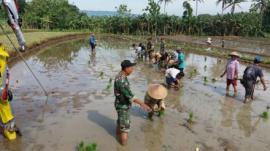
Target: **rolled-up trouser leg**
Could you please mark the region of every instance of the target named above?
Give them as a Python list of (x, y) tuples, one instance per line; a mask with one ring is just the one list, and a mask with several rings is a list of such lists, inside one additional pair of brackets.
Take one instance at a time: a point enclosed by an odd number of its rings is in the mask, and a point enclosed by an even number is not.
[(245, 98), (253, 98), (254, 91), (255, 85), (253, 82), (254, 81), (246, 81), (244, 85), (246, 93), (245, 94)]

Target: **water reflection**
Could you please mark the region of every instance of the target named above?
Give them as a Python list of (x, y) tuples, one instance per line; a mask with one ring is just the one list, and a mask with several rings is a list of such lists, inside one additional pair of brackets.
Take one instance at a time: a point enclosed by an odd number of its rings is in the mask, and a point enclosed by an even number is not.
[(96, 65), (96, 52), (92, 52), (90, 55), (90, 59), (88, 63), (90, 64), (88, 65), (95, 67)]
[(236, 111), (235, 107), (234, 100), (230, 98), (228, 98), (224, 99), (224, 100), (221, 107), (223, 108), (221, 108), (222, 118), (221, 125), (225, 127), (232, 127), (233, 121), (233, 116), (235, 111)]
[(249, 104), (247, 105), (245, 105), (241, 107), (239, 112), (238, 113), (236, 118), (237, 120), (238, 125), (240, 130), (244, 132), (245, 137), (249, 137), (255, 132), (257, 127), (260, 122), (260, 118), (259, 117), (255, 118), (256, 119), (254, 123), (252, 123), (252, 119), (253, 119), (251, 114), (252, 110), (251, 105)]
[(78, 55), (78, 51), (79, 53), (81, 46), (82, 48), (83, 41), (73, 41), (68, 44), (62, 43), (64, 44), (60, 44), (54, 47), (49, 48), (44, 51), (43, 52), (38, 54), (33, 58), (33, 62), (36, 63), (42, 63), (45, 69), (49, 70), (53, 68), (56, 69), (63, 68), (67, 68), (69, 64), (71, 64)]
[(163, 146), (163, 142), (164, 128), (164, 122), (161, 118), (160, 120), (155, 120), (155, 122), (148, 122), (144, 125), (143, 129), (145, 140), (145, 146), (148, 150), (149, 151), (161, 151)]

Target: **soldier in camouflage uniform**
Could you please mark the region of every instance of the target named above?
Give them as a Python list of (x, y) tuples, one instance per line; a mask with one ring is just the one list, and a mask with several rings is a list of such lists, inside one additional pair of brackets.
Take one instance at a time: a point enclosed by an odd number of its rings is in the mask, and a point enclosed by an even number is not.
[(160, 54), (163, 55), (165, 54), (166, 50), (165, 51), (166, 47), (165, 49), (166, 45), (165, 47), (165, 42), (164, 38), (161, 38), (160, 49)]
[[(150, 38), (148, 39), (147, 48), (147, 55), (150, 62), (152, 58), (152, 54), (154, 53), (154, 46), (152, 42), (152, 38)], [(147, 58), (146, 57), (146, 59), (147, 59)]]
[(117, 121), (116, 135), (121, 145), (125, 145), (127, 142), (128, 137), (128, 133), (130, 130), (130, 109), (132, 105), (133, 102), (139, 105), (143, 108), (148, 111), (151, 111), (150, 107), (145, 104), (141, 101), (136, 98), (130, 89), (130, 85), (128, 80), (127, 77), (128, 76), (133, 72), (133, 66), (137, 65), (134, 63), (131, 63), (129, 60), (125, 60), (121, 63), (122, 71), (116, 76), (114, 84), (114, 93), (116, 98), (115, 101), (115, 110), (116, 108), (118, 118)]

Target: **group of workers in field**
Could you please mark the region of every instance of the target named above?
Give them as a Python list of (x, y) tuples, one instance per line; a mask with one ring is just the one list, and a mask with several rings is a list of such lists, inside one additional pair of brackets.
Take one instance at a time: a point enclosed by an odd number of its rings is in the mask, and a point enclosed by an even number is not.
[[(115, 103), (115, 108), (117, 112), (117, 122), (116, 135), (119, 142), (123, 145), (127, 144), (128, 137), (128, 133), (130, 130), (130, 109), (133, 103), (140, 105), (144, 109), (148, 112), (148, 118), (152, 121), (154, 115), (160, 116), (164, 114), (166, 107), (164, 100), (168, 94), (168, 89), (173, 88), (177, 91), (180, 87), (180, 81), (184, 76), (184, 70), (186, 65), (185, 60), (185, 54), (183, 49), (178, 49), (174, 52), (167, 52), (166, 49), (165, 40), (161, 38), (160, 46), (160, 50), (157, 54), (154, 50), (154, 45), (149, 37), (146, 47), (141, 42), (138, 46), (135, 44), (132, 45), (138, 59), (143, 59), (152, 63), (157, 64), (160, 69), (165, 69), (165, 84), (151, 84), (149, 85), (145, 96), (144, 101), (139, 100), (132, 92), (130, 88), (130, 84), (127, 77), (133, 72), (135, 64), (137, 63), (133, 63), (129, 60), (124, 60), (121, 64), (122, 69), (115, 79), (114, 85)], [(226, 91), (229, 92), (230, 85), (232, 85), (234, 89), (234, 95), (237, 95), (237, 81), (240, 80), (245, 89), (245, 95), (244, 104), (254, 99), (254, 94), (255, 86), (257, 82), (258, 76), (265, 90), (267, 90), (266, 84), (264, 78), (263, 72), (260, 66), (259, 66), (262, 61), (262, 58), (258, 56), (254, 58), (254, 63), (246, 68), (243, 75), (242, 79), (238, 78), (240, 64), (238, 60), (240, 56), (237, 52), (233, 52), (229, 54), (230, 58), (227, 63), (226, 68), (224, 72), (221, 76), (222, 77), (226, 75), (227, 81), (227, 86)]]
[[(145, 95), (144, 101), (142, 101), (133, 94), (130, 88), (130, 84), (127, 77), (132, 73), (136, 64), (128, 60), (121, 61), (121, 69), (122, 69), (116, 77), (114, 82), (115, 108), (117, 112), (117, 120), (116, 135), (119, 141), (123, 145), (127, 144), (128, 137), (128, 133), (130, 130), (130, 110), (133, 102), (134, 103), (139, 105), (148, 112), (148, 119), (153, 120), (153, 115), (162, 116), (166, 108), (164, 100), (168, 94), (168, 89), (173, 88), (179, 90), (180, 80), (185, 76), (184, 72), (186, 64), (185, 61), (185, 54), (183, 49), (178, 49), (174, 52), (167, 52), (166, 49), (165, 40), (161, 38), (160, 50), (157, 54), (154, 50), (154, 46), (150, 38), (146, 47), (141, 43), (137, 46), (134, 43), (133, 47), (139, 60), (140, 59), (144, 59), (158, 65), (160, 69), (164, 69), (165, 73), (165, 84), (150, 84)], [(233, 86), (235, 95), (237, 95), (237, 81), (240, 80), (245, 89), (245, 95), (244, 104), (254, 99), (254, 93), (256, 82), (259, 77), (265, 91), (267, 88), (262, 69), (260, 65), (262, 58), (258, 56), (254, 58), (253, 64), (248, 66), (244, 71), (242, 80), (238, 77), (239, 73), (239, 60), (240, 56), (236, 51), (229, 54), (230, 58), (227, 63), (225, 71), (221, 76), (222, 77), (226, 75), (227, 81), (227, 85), (226, 89), (228, 93), (231, 85)], [(9, 88), (9, 74), (7, 64), (7, 60), (9, 55), (3, 45), (0, 42), (0, 78), (1, 76), (0, 85), (0, 133), (1, 133), (10, 140), (16, 139), (16, 134), (21, 135), (19, 130), (15, 123), (14, 117), (10, 103), (12, 101), (13, 97), (12, 93)], [(96, 41), (94, 34), (91, 34), (89, 42), (92, 51), (95, 51)]]

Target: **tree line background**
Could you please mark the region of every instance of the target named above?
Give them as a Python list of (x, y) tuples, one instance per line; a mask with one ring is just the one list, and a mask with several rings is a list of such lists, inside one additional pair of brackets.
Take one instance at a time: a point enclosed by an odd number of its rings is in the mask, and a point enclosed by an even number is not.
[[(235, 13), (235, 8), (240, 4), (248, 0), (217, 0), (217, 4), (222, 3), (221, 13), (217, 15), (213, 15), (205, 14), (197, 15), (198, 5), (204, 5), (203, 2), (207, 4), (207, 0), (192, 0), (196, 2), (196, 8), (192, 8), (189, 0), (185, 1), (183, 4), (179, 5), (179, 9), (183, 9), (184, 13), (178, 16), (174, 15), (167, 15), (166, 10), (166, 5), (174, 0), (148, 0), (148, 5), (142, 8), (144, 13), (140, 15), (131, 14), (131, 11), (126, 4), (115, 8), (119, 14), (116, 16), (89, 16), (85, 13), (81, 12), (76, 6), (69, 4), (67, 0), (33, 0), (30, 2), (25, 2), (25, 0), (18, 0), (20, 8), (20, 14), (23, 20), (23, 28), (28, 29), (64, 30), (87, 30), (97, 32), (120, 34), (160, 35), (172, 35), (176, 34), (199, 35), (221, 36), (225, 35), (248, 36), (253, 36), (264, 37), (266, 33), (270, 33), (270, 0), (249, 0), (254, 3), (251, 7), (249, 12), (241, 13)], [(5, 20), (5, 15), (3, 9), (1, 7), (0, 16), (0, 20)], [(231, 9), (231, 12), (226, 14), (222, 13), (226, 9)], [(164, 13), (163, 11), (161, 7), (164, 7)]]

